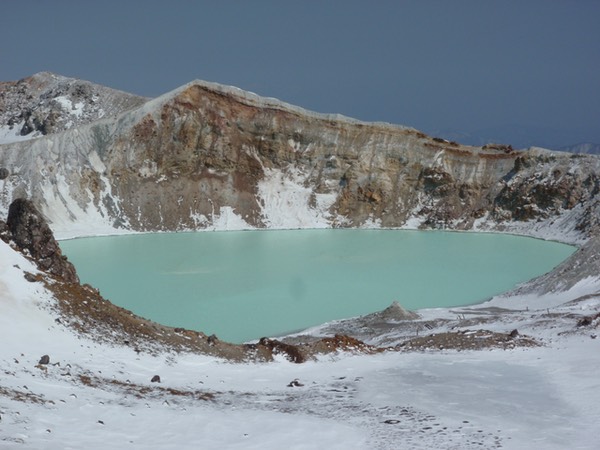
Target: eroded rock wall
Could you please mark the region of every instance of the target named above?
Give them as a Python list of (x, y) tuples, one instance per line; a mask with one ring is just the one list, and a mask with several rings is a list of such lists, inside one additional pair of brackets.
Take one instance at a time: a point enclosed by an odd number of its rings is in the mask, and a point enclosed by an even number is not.
[(0, 146), (0, 167), (9, 174), (0, 182), (0, 202), (6, 207), (15, 196), (32, 198), (51, 222), (54, 230), (84, 234), (78, 229), (129, 229), (138, 231), (247, 228), (356, 227), (366, 226), (501, 230), (544, 236), (562, 233), (565, 241), (581, 241), (596, 233), (599, 160), (593, 156), (568, 154), (535, 149), (517, 152), (506, 146), (471, 147), (430, 137), (411, 128), (378, 123), (366, 123), (342, 117), (315, 114), (271, 99), (266, 99), (231, 88), (196, 81), (117, 116), (31, 141)]

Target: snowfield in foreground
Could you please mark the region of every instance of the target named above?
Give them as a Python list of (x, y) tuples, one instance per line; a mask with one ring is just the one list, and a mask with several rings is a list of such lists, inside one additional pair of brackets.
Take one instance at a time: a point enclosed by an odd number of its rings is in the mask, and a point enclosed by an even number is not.
[[(31, 263), (0, 240), (0, 325), (4, 337), (0, 352), (0, 448), (102, 449), (106, 448), (373, 449), (413, 448), (596, 449), (600, 418), (600, 339), (596, 339), (599, 317), (584, 326), (576, 326), (581, 318), (598, 316), (600, 297), (588, 294), (600, 288), (597, 279), (585, 284), (586, 296), (573, 302), (535, 311), (526, 299), (495, 299), (493, 305), (516, 310), (478, 327), (504, 333), (518, 327), (520, 333), (537, 339), (543, 346), (461, 351), (432, 348), (422, 351), (392, 351), (374, 355), (340, 354), (297, 365), (283, 359), (263, 364), (235, 364), (204, 356), (166, 352), (152, 355), (121, 346), (100, 345), (79, 336), (62, 325), (50, 307), (54, 300), (41, 283), (26, 281), (23, 272), (37, 272)], [(421, 310), (422, 318), (456, 318), (456, 310)], [(566, 302), (580, 297), (577, 286), (563, 295)], [(49, 355), (49, 364), (39, 364), (43, 355)], [(463, 315), (479, 307), (461, 308)], [(158, 374), (161, 382), (150, 382)]]

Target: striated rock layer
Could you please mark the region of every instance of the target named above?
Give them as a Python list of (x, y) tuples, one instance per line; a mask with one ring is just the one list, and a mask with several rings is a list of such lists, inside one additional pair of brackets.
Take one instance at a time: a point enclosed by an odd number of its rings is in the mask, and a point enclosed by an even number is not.
[(335, 115), (322, 115), (229, 87), (197, 81), (137, 106), (115, 107), (115, 115), (24, 142), (14, 142), (0, 146), (0, 167), (4, 176), (0, 181), (0, 209), (6, 210), (14, 197), (30, 198), (40, 208), (59, 237), (125, 231), (162, 231), (212, 229), (340, 227), (393, 227), (507, 231), (582, 244), (598, 233), (598, 202), (600, 161), (596, 156), (570, 154), (537, 149), (514, 151), (510, 146), (492, 145), (472, 147), (427, 136), (414, 129), (382, 123), (367, 123)]

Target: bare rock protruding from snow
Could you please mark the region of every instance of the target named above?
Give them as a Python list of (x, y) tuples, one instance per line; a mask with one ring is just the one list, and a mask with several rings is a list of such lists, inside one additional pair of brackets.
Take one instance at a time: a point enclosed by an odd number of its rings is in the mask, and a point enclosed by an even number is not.
[(373, 316), (383, 320), (416, 320), (420, 318), (418, 314), (412, 311), (409, 311), (403, 308), (398, 301), (394, 301), (392, 304), (382, 311), (373, 314)]
[(10, 206), (6, 224), (11, 238), (22, 251), (27, 251), (36, 262), (39, 268), (68, 282), (79, 283), (79, 279), (73, 265), (63, 256), (60, 248), (47, 222), (30, 200), (24, 199), (17, 199)]
[[(333, 321), (318, 327), (318, 334), (323, 336), (330, 335), (350, 335), (360, 340), (371, 344), (382, 345), (387, 345), (387, 343), (378, 341), (378, 336), (384, 336), (392, 330), (396, 333), (400, 332), (410, 334), (420, 327), (419, 321), (423, 318), (415, 312), (404, 309), (398, 301), (394, 301), (391, 305), (381, 311), (357, 317)], [(285, 343), (300, 343), (310, 339), (307, 335), (299, 334), (300, 335), (284, 338)]]
[(35, 138), (56, 133), (107, 117), (113, 116), (128, 109), (139, 106), (148, 99), (85, 81), (66, 77), (47, 72), (42, 72), (15, 82), (0, 82), (0, 143), (4, 143)]

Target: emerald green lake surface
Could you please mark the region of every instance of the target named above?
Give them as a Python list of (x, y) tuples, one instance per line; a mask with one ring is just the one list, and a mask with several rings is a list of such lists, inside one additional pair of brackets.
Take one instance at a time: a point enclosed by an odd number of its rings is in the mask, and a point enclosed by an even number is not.
[(82, 281), (97, 287), (105, 298), (144, 317), (166, 325), (194, 329), (233, 342), (242, 342), (266, 336), (275, 336), (330, 321), (380, 311), (396, 300), (407, 309), (459, 306), (481, 302), (520, 283), (547, 272), (569, 256), (575, 249), (568, 245), (522, 237), (498, 234), (380, 230), (288, 230), (146, 234), (75, 239), (61, 242), (61, 248), (76, 267)]

